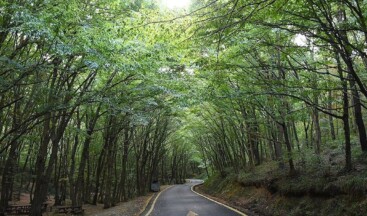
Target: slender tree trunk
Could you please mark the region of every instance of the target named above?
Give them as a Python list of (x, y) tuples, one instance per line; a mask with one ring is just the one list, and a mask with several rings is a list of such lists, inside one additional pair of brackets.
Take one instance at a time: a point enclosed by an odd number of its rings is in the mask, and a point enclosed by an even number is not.
[(49, 133), (50, 129), (51, 113), (47, 113), (44, 118), (43, 132), (42, 139), (40, 146), (38, 150), (36, 165), (35, 170), (36, 168), (36, 178), (34, 190), (34, 194), (32, 202), (31, 213), (32, 216), (39, 216), (42, 214), (41, 211), (41, 206), (44, 201), (45, 197), (42, 195), (47, 193), (48, 178), (47, 180), (46, 178), (46, 174), (44, 171), (46, 163), (46, 159), (48, 146), (50, 139)]
[(106, 154), (106, 158), (108, 158), (106, 161), (106, 174), (104, 179), (105, 181), (105, 190), (103, 202), (104, 202), (104, 208), (110, 208), (112, 205), (112, 195), (113, 173), (113, 167), (115, 162), (114, 159), (113, 155), (114, 147), (116, 144), (116, 140), (118, 132), (114, 125), (115, 125), (116, 121), (115, 116), (110, 116), (109, 119), (108, 128), (106, 131), (105, 138), (105, 142), (107, 142), (106, 147), (107, 145)]
[(343, 97), (343, 114), (342, 118), (343, 124), (345, 143), (345, 170), (349, 172), (352, 168), (351, 149), (350, 131), (349, 118), (349, 105), (348, 90), (348, 86), (347, 82), (344, 77), (342, 67), (338, 54), (336, 54), (337, 65), (338, 69), (339, 76), (341, 80), (341, 83), (343, 91), (342, 93)]
[(5, 210), (8, 205), (8, 201), (12, 200), (11, 199), (11, 191), (12, 187), (11, 186), (14, 180), (14, 168), (16, 160), (16, 155), (17, 145), (13, 144), (10, 149), (7, 160), (6, 161), (2, 176), (2, 182), (1, 201), (1, 207), (0, 211), (1, 215)]
[[(87, 162), (89, 158), (89, 150), (93, 132), (94, 132), (94, 128), (99, 117), (99, 114), (101, 105), (99, 105), (96, 110), (92, 115), (90, 119), (88, 119), (88, 113), (86, 116), (87, 125), (88, 125), (86, 133), (87, 134), (83, 144), (83, 147), (82, 154), (79, 166), (78, 175), (77, 180), (75, 185), (75, 189), (76, 205), (82, 205), (86, 199), (87, 197), (84, 196), (86, 189), (85, 191), (85, 186), (86, 186), (84, 178), (85, 174), (85, 168), (87, 164)], [(87, 176), (88, 176), (89, 179), (89, 173)]]
[[(60, 194), (60, 180), (59, 182), (61, 171), (61, 166), (62, 165), (58, 166), (59, 161), (57, 157), (55, 161), (54, 176), (54, 180), (55, 196), (55, 200), (54, 204), (55, 206), (59, 206), (63, 205), (60, 203), (62, 202)], [(61, 164), (61, 159), (60, 162)], [(61, 158), (61, 155), (60, 156)]]
[(254, 121), (252, 125), (251, 126), (251, 148), (252, 146), (255, 161), (255, 165), (259, 165), (261, 164), (261, 160), (259, 150), (259, 141), (258, 137), (259, 131), (259, 127), (256, 118), (256, 113), (254, 109), (253, 111), (253, 115)]
[[(1, 189), (0, 214), (3, 214), (8, 205), (8, 201), (11, 200), (12, 188), (12, 187), (14, 180), (14, 171), (18, 156), (17, 153), (19, 145), (19, 143), (17, 140), (13, 140), (13, 143), (11, 143), (10, 148), (7, 159), (6, 160), (2, 175)], [(17, 129), (19, 126), (19, 110), (20, 106), (19, 102), (14, 103), (13, 113), (12, 124), (12, 128)], [(15, 86), (14, 91), (14, 95), (18, 96), (19, 92), (19, 88)]]
[(80, 118), (80, 114), (79, 110), (77, 110), (76, 115), (76, 119), (77, 121), (76, 126), (78, 130), (78, 131), (75, 135), (74, 139), (74, 143), (72, 147), (71, 156), (71, 161), (69, 175), (70, 194), (70, 198), (73, 206), (77, 206), (76, 188), (75, 173), (76, 156), (78, 145), (79, 147), (79, 134), (78, 134), (81, 129), (81, 123), (82, 119)]
[(282, 130), (280, 125), (277, 125), (278, 130), (274, 130), (273, 137), (274, 143), (274, 147), (276, 156), (276, 160), (279, 162), (279, 166), (282, 170), (284, 168), (283, 153), (282, 144), (284, 140), (283, 140), (284, 138), (282, 134), (283, 134)]
[(305, 134), (305, 139), (306, 147), (309, 147), (309, 132), (308, 134), (309, 126), (310, 124), (305, 121), (303, 121), (304, 128)]
[(297, 145), (297, 148), (299, 152), (301, 151), (300, 147), (300, 143), (299, 141), (296, 125), (294, 120), (292, 123), (292, 126), (295, 140)]
[[(319, 105), (319, 95), (320, 95), (317, 90), (318, 88), (318, 77), (316, 73), (313, 73), (311, 79), (311, 84), (313, 89), (312, 100), (313, 104), (312, 115), (312, 122), (313, 120), (312, 129), (313, 129), (312, 140), (315, 147), (315, 150), (314, 148), (316, 154), (319, 155), (321, 151), (321, 132), (319, 116), (319, 112), (317, 108)], [(311, 57), (313, 61), (314, 59), (314, 55), (315, 51), (313, 46), (310, 40), (308, 40), (308, 46), (311, 47)]]
[(290, 169), (290, 173), (292, 176), (295, 172), (295, 169), (293, 160), (292, 151), (292, 146), (290, 140), (289, 134), (288, 133), (288, 129), (286, 123), (282, 123), (281, 125), (284, 137), (285, 145), (286, 143), (287, 152), (288, 162)]
[(359, 135), (360, 145), (363, 152), (367, 152), (367, 137), (366, 130), (363, 118), (362, 111), (361, 101), (360, 98), (359, 93), (356, 87), (355, 82), (352, 77), (353, 76), (349, 76), (349, 81), (352, 93), (352, 101), (354, 109), (354, 116), (355, 122), (357, 126)]
[[(123, 153), (122, 158), (122, 169), (121, 173), (120, 182), (119, 184), (121, 189), (121, 193), (123, 197), (122, 201), (127, 201), (128, 196), (127, 198), (126, 184), (127, 168), (128, 158), (129, 144), (130, 146), (129, 128), (127, 127), (125, 128), (124, 137)], [(132, 136), (131, 134), (130, 136)]]
[[(321, 142), (321, 130), (319, 122), (319, 113), (317, 109), (315, 107), (313, 110), (312, 121), (313, 119), (313, 126), (314, 130), (313, 141), (315, 146), (315, 150), (316, 154), (320, 154), (321, 148), (320, 150)], [(318, 103), (318, 100), (315, 100), (314, 103)]]
[(349, 103), (347, 89), (347, 83), (343, 84), (343, 91), (344, 89), (343, 96), (343, 124), (345, 139), (345, 158), (346, 162), (345, 167), (346, 171), (350, 171), (352, 169), (351, 150), (350, 132), (349, 117)]
[[(332, 140), (336, 140), (335, 128), (334, 125), (333, 118), (330, 114), (329, 117), (329, 123), (331, 136)], [(333, 100), (332, 96), (332, 92), (330, 90), (328, 93), (328, 109), (331, 111), (333, 107), (332, 106), (332, 100)]]
[(105, 157), (105, 148), (106, 150), (108, 146), (106, 145), (108, 144), (106, 141), (101, 152), (99, 156), (97, 167), (95, 183), (95, 187), (93, 199), (92, 203), (93, 205), (97, 205), (97, 201), (100, 190), (100, 180), (102, 173), (104, 165)]

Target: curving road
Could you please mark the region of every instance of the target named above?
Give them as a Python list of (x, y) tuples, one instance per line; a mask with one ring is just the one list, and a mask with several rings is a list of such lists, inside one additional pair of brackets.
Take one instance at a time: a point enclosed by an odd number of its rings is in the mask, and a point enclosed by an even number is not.
[(152, 213), (148, 216), (239, 216), (239, 214), (229, 209), (218, 204), (208, 200), (202, 197), (191, 191), (191, 187), (202, 182), (199, 180), (190, 180), (190, 182), (183, 185), (176, 185), (162, 192), (158, 198), (155, 204)]

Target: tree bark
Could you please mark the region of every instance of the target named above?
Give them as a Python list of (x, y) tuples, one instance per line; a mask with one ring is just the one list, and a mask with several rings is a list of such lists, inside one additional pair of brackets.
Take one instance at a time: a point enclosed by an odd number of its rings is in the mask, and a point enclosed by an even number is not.
[(359, 93), (355, 84), (355, 82), (351, 76), (349, 76), (349, 81), (352, 93), (352, 100), (354, 111), (354, 116), (355, 122), (357, 126), (359, 137), (360, 145), (363, 152), (367, 152), (367, 137), (366, 130), (364, 122), (362, 113), (362, 109), (360, 97)]
[[(333, 118), (330, 114), (329, 116), (329, 123), (331, 136), (332, 140), (336, 140), (336, 136), (335, 129), (334, 125)], [(332, 100), (333, 100), (332, 96), (332, 92), (330, 91), (328, 91), (328, 108), (331, 112), (332, 108)]]

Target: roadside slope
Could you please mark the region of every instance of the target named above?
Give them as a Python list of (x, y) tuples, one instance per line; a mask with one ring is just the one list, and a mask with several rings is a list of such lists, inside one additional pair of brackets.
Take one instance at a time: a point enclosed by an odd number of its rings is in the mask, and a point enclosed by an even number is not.
[(286, 171), (256, 172), (249, 172), (245, 174), (234, 175), (223, 178), (217, 175), (212, 177), (201, 186), (197, 187), (196, 190), (213, 197), (234, 207), (246, 212), (250, 212), (254, 215), (268, 216), (273, 215), (301, 216), (306, 215), (334, 215), (338, 216), (355, 215), (367, 215), (367, 175), (366, 170), (356, 170), (348, 174), (342, 173), (324, 173), (323, 175), (319, 173), (309, 173), (299, 174), (295, 176), (288, 176)]

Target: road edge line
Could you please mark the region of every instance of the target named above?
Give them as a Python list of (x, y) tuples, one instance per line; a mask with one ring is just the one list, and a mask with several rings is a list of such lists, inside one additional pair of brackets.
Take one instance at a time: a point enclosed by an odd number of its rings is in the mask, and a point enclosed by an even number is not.
[[(223, 203), (221, 203), (206, 196), (195, 191), (194, 188), (196, 186), (200, 185), (199, 183), (198, 185), (194, 185), (191, 187), (191, 191), (200, 196), (208, 200), (213, 202), (226, 208), (237, 213), (242, 216), (249, 216), (245, 214), (246, 213), (241, 212), (238, 210)], [(147, 214), (146, 216), (148, 216)]]
[[(145, 216), (149, 216), (152, 212), (156, 203), (157, 200), (161, 194), (162, 193), (168, 189), (174, 186), (175, 185), (172, 185), (168, 187), (159, 192), (158, 194), (153, 201), (149, 210), (145, 215)], [(144, 209), (143, 213), (145, 211)]]
[(154, 194), (151, 195), (153, 196), (150, 196), (144, 205), (144, 206), (136, 216), (141, 216), (142, 214), (146, 209), (154, 196)]

